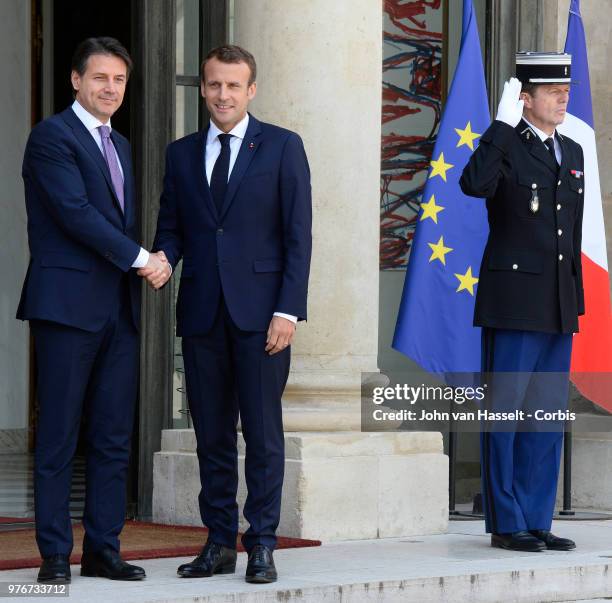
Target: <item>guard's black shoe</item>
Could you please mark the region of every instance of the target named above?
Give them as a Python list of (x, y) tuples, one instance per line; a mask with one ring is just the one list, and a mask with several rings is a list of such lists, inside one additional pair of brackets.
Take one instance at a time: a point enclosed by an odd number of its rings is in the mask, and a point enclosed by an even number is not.
[(545, 550), (546, 546), (542, 541), (531, 534), (527, 531), (521, 531), (517, 532), (504, 534), (491, 534), (491, 546), (493, 547), (526, 552), (537, 552)]
[(270, 583), (277, 581), (277, 572), (274, 563), (272, 550), (264, 545), (255, 545), (249, 554), (247, 567), (245, 577), (246, 582), (251, 583)]
[(99, 551), (93, 552), (83, 552), (81, 563), (81, 576), (92, 577), (103, 577), (115, 580), (124, 580), (128, 581), (145, 579), (146, 575), (144, 569), (140, 567), (126, 563), (121, 557), (119, 553), (110, 548), (106, 548)]
[(69, 560), (69, 556), (64, 554), (56, 554), (44, 558), (39, 571), (37, 579), (38, 583), (71, 583), (71, 574)]
[(548, 530), (530, 530), (530, 534), (537, 538), (544, 543), (547, 549), (552, 550), (557, 550), (564, 551), (576, 549), (576, 543), (570, 539), (556, 536)]
[(237, 555), (236, 550), (210, 541), (208, 541), (203, 548), (201, 553), (192, 562), (180, 565), (177, 570), (178, 575), (182, 577), (188, 578), (209, 577), (215, 574), (230, 574), (235, 572)]

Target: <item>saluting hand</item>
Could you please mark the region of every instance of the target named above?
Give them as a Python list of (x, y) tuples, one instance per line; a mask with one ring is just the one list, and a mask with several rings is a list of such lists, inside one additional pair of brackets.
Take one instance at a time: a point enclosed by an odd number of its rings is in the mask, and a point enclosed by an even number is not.
[(520, 81), (516, 78), (511, 78), (509, 81), (505, 82), (503, 92), (498, 107), (496, 119), (505, 123), (514, 128), (520, 121), (522, 117), (524, 101), (519, 99), (522, 86)]

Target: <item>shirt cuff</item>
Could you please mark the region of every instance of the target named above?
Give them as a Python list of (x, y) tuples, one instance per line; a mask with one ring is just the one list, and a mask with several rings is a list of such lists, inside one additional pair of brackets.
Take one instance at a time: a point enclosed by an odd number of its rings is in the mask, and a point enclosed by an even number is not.
[(287, 319), (288, 320), (295, 324), (297, 323), (297, 317), (295, 316), (279, 312), (274, 312), (274, 316), (276, 316)]
[(149, 260), (149, 255), (150, 255), (148, 251), (141, 247), (140, 251), (138, 255), (132, 265), (132, 268), (142, 268), (146, 266)]

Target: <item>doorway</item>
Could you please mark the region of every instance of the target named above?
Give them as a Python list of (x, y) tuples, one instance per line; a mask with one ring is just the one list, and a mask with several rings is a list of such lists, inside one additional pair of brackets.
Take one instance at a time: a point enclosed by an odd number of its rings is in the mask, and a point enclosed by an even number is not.
[[(82, 0), (43, 0), (43, 31), (49, 31), (51, 25), (51, 46), (43, 59), (52, 62), (47, 68), (52, 75), (52, 90), (45, 89), (45, 81), (41, 92), (43, 96), (48, 95), (53, 99), (51, 114), (62, 111), (72, 103), (72, 91), (70, 83), (70, 70), (72, 54), (80, 42), (88, 37), (109, 36), (118, 39), (132, 55), (133, 51), (131, 31), (131, 8), (129, 0), (105, 0), (105, 2), (82, 2)], [(112, 119), (113, 127), (129, 139), (130, 135), (130, 86), (128, 85), (122, 106)]]
[[(108, 36), (116, 38), (132, 53), (132, 14), (130, 1), (112, 0), (85, 3), (77, 0), (34, 0), (32, 16), (32, 61), (31, 66), (32, 88), (32, 126), (44, 119), (69, 107), (73, 101), (70, 77), (72, 55), (80, 42), (89, 37)], [(81, 519), (85, 502), (85, 469), (84, 456), (86, 444), (80, 434), (73, 470), (73, 482), (70, 505), (72, 519)], [(36, 436), (37, 407), (35, 382), (36, 360), (31, 341), (30, 363), (31, 369), (29, 426), (30, 430), (30, 453), (26, 468), (30, 473), (33, 465), (31, 457)], [(130, 86), (128, 86), (123, 104), (112, 120), (113, 127), (129, 138), (130, 134)], [(128, 516), (135, 516), (135, 498), (137, 479), (137, 463), (132, 460), (128, 484)], [(28, 517), (34, 516), (31, 503), (28, 508)], [(137, 459), (137, 447), (133, 448), (132, 459)]]

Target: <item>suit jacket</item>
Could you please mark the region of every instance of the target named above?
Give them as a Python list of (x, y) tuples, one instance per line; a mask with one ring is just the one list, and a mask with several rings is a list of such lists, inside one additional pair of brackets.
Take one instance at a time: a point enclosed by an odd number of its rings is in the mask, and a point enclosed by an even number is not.
[(27, 141), (22, 171), (28, 220), (28, 235), (31, 257), (16, 317), (23, 320), (46, 320), (94, 332), (103, 327), (118, 299), (122, 277), (127, 272), (134, 325), (138, 329), (140, 320), (140, 280), (131, 266), (138, 253), (135, 193), (129, 143), (113, 129), (111, 136), (123, 168), (125, 214), (121, 211), (106, 162), (96, 142), (72, 109), (68, 109), (35, 125)]
[(183, 263), (177, 305), (177, 336), (204, 335), (213, 325), (221, 294), (235, 324), (245, 331), (266, 331), (275, 310), (306, 320), (307, 290), (311, 252), (311, 192), (309, 168), (301, 139), (298, 135), (285, 129), (261, 122), (250, 115), (248, 127), (230, 177), (222, 210), (219, 214), (213, 201), (205, 173), (206, 130), (185, 137), (170, 144), (167, 149), (166, 168), (154, 249), (162, 249), (173, 267), (183, 258)]
[(582, 148), (576, 142), (557, 133), (562, 151), (562, 162), (558, 172), (556, 163), (541, 140), (523, 119), (515, 129), (500, 121), (494, 121), (481, 138), (481, 142), (463, 171), (460, 184), (464, 194), (486, 198), (490, 231), (481, 266), (476, 300), (474, 324), (479, 326), (558, 333), (578, 332), (578, 315), (584, 314), (584, 301), (581, 260), (581, 242), (584, 193), (584, 165)]

